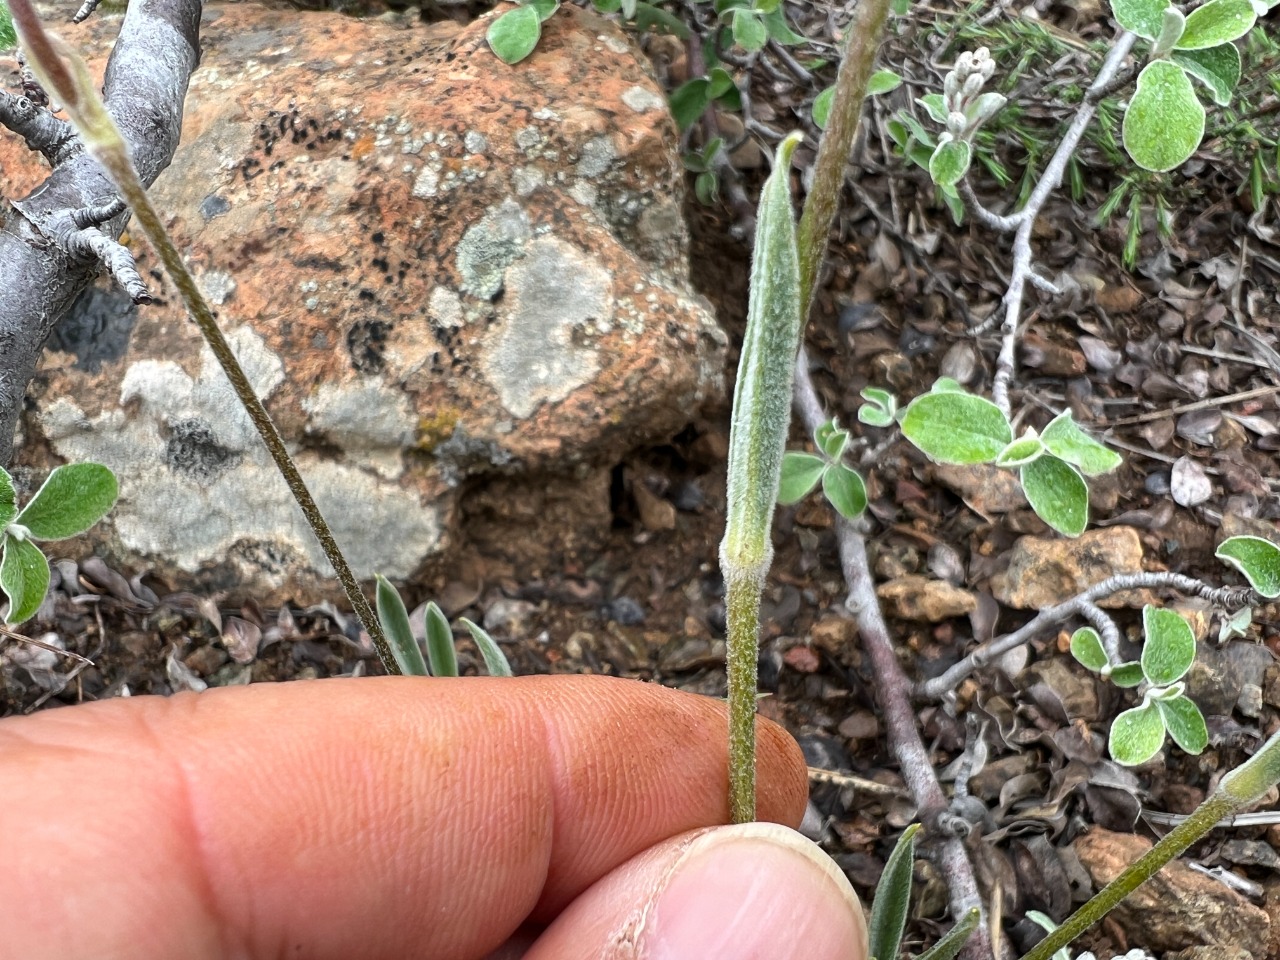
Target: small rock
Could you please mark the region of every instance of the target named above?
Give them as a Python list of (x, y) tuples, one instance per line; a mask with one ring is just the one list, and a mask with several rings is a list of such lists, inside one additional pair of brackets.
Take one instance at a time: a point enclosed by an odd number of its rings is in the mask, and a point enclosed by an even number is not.
[(641, 522), (645, 529), (651, 531), (663, 531), (675, 529), (676, 520), (675, 516), (676, 508), (672, 503), (652, 492), (645, 483), (637, 478), (632, 485), (632, 493), (635, 499)]
[(934, 623), (953, 617), (964, 616), (977, 609), (977, 600), (973, 594), (943, 581), (933, 580), (917, 575), (907, 575), (877, 586), (876, 592), (878, 597), (887, 604), (887, 613), (897, 619), (924, 621)]
[(622, 626), (634, 626), (644, 623), (646, 615), (640, 604), (632, 598), (625, 596), (620, 596), (611, 601), (606, 608), (607, 617)]
[(492, 602), (484, 612), (483, 625), (487, 631), (498, 633), (508, 637), (526, 634), (531, 619), (536, 610), (536, 605), (528, 601), (499, 597)]
[(963, 499), (974, 512), (985, 517), (1006, 513), (1023, 508), (1028, 505), (1016, 473), (990, 465), (959, 466), (955, 465), (939, 465), (934, 468), (935, 478)]
[(706, 498), (696, 479), (692, 479), (677, 484), (671, 494), (671, 501), (677, 510), (685, 512), (696, 512), (704, 505)]
[(880, 724), (875, 714), (867, 710), (858, 710), (840, 722), (836, 731), (842, 736), (852, 741), (867, 740), (872, 740), (880, 736)]
[[(1129, 527), (1118, 526), (1087, 531), (1076, 539), (1023, 537), (1014, 544), (1007, 571), (992, 578), (992, 592), (999, 601), (1014, 608), (1042, 610), (1067, 600), (1091, 586), (1117, 574), (1141, 572), (1142, 566), (1142, 545), (1137, 531)], [(1127, 591), (1099, 601), (1101, 605), (1110, 607), (1140, 605), (1147, 600), (1148, 591)]]
[(1086, 359), (1081, 351), (1048, 341), (1034, 332), (1026, 332), (1022, 338), (1023, 363), (1027, 366), (1035, 368), (1045, 375), (1055, 377), (1073, 377), (1083, 375), (1086, 369)]
[(810, 638), (812, 642), (834, 652), (844, 648), (855, 640), (858, 634), (857, 622), (849, 617), (836, 616), (828, 614), (824, 616), (810, 628)]
[[(1154, 952), (1185, 948), (1188, 943), (1246, 952), (1257, 959), (1265, 956), (1270, 933), (1268, 914), (1225, 885), (1175, 860), (1121, 903), (1112, 915), (1133, 940)], [(1098, 888), (1110, 882), (1151, 848), (1151, 842), (1135, 835), (1115, 833), (1096, 827), (1074, 841), (1074, 851)]]
[(818, 653), (810, 646), (801, 644), (790, 648), (783, 654), (783, 659), (787, 666), (799, 673), (809, 674), (816, 673), (821, 667), (821, 659)]

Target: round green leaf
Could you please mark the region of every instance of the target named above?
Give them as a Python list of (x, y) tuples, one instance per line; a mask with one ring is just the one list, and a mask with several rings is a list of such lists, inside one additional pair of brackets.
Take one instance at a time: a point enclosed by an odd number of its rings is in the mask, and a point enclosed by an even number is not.
[(831, 460), (839, 460), (848, 444), (849, 436), (847, 431), (839, 427), (837, 420), (833, 419), (820, 424), (814, 432), (815, 445)]
[(1141, 657), (1142, 669), (1148, 681), (1156, 686), (1168, 686), (1182, 677), (1189, 669), (1194, 660), (1196, 649), (1194, 635), (1188, 622), (1174, 611), (1147, 605), (1142, 609), (1145, 637)]
[(785, 505), (794, 504), (810, 493), (818, 483), (827, 467), (827, 461), (821, 457), (801, 452), (789, 451), (783, 455), (778, 496), (778, 503)]
[(834, 85), (828, 87), (819, 93), (815, 99), (812, 108), (812, 117), (815, 124), (822, 130), (826, 129), (835, 93)]
[(822, 476), (824, 495), (840, 514), (848, 520), (852, 520), (860, 516), (867, 506), (867, 497), (865, 485), (859, 474), (841, 464), (835, 463)]
[(755, 52), (763, 49), (769, 38), (767, 29), (760, 16), (753, 11), (745, 8), (740, 8), (734, 11), (732, 23), (732, 34), (734, 42), (749, 52)]
[(708, 75), (709, 85), (709, 94), (712, 99), (716, 99), (737, 90), (736, 83), (732, 75), (723, 67), (717, 66), (712, 68)]
[(1268, 599), (1280, 598), (1280, 547), (1263, 538), (1252, 536), (1237, 536), (1226, 539), (1218, 548), (1215, 555), (1241, 572), (1256, 592)]
[(944, 95), (937, 93), (930, 93), (919, 98), (915, 101), (924, 108), (934, 122), (945, 125), (948, 118)]
[(971, 394), (942, 390), (917, 397), (907, 406), (901, 425), (903, 434), (928, 457), (936, 462), (962, 465), (991, 462), (1012, 440), (1012, 430), (1006, 417), (994, 403)]
[(1187, 15), (1185, 27), (1176, 45), (1179, 50), (1201, 49), (1235, 41), (1251, 30), (1258, 17), (1250, 0), (1211, 0)]
[(1036, 514), (1052, 528), (1070, 537), (1077, 537), (1085, 530), (1088, 518), (1088, 488), (1080, 474), (1068, 463), (1052, 455), (1044, 455), (1021, 468), (1020, 477), (1025, 496)]
[(59, 540), (78, 535), (91, 527), (105, 516), (117, 499), (118, 489), (116, 478), (110, 469), (98, 463), (65, 464), (53, 470), (37, 493), (13, 521), (27, 528), (30, 536), (37, 540)]
[(1109, 736), (1109, 747), (1112, 758), (1118, 763), (1125, 766), (1137, 766), (1151, 759), (1160, 749), (1164, 741), (1165, 727), (1160, 711), (1154, 704), (1147, 703), (1139, 707), (1127, 710), (1118, 715), (1112, 724)]
[(9, 608), (4, 621), (9, 625), (15, 626), (29, 620), (38, 610), (46, 595), (50, 579), (50, 572), (47, 560), (39, 548), (29, 540), (21, 540), (6, 534), (3, 538), (3, 557), (0, 561), (0, 587), (9, 600)]
[(1070, 651), (1075, 659), (1088, 669), (1094, 672), (1101, 672), (1108, 664), (1108, 657), (1102, 645), (1100, 637), (1096, 630), (1090, 627), (1083, 627), (1078, 629), (1073, 633), (1070, 643)]
[(1124, 145), (1134, 162), (1148, 170), (1161, 173), (1174, 169), (1189, 158), (1201, 142), (1205, 126), (1205, 110), (1196, 97), (1187, 73), (1179, 66), (1167, 60), (1157, 60), (1148, 64), (1139, 76), (1136, 90), (1124, 117), (1123, 128)]
[(936, 147), (930, 159), (928, 170), (933, 182), (940, 187), (953, 186), (961, 180), (967, 172), (971, 161), (971, 148), (968, 142), (960, 140), (951, 140)]
[(1076, 467), (1086, 476), (1092, 477), (1114, 470), (1123, 462), (1121, 456), (1092, 438), (1076, 425), (1069, 411), (1064, 411), (1046, 426), (1040, 437), (1049, 452)]
[(1234, 90), (1239, 82), (1242, 71), (1241, 54), (1236, 46), (1229, 43), (1203, 49), (1187, 51), (1175, 50), (1171, 55), (1172, 60), (1207, 87), (1217, 105), (1224, 106), (1229, 104)]
[(540, 37), (541, 19), (538, 11), (533, 5), (522, 5), (501, 15), (488, 28), (486, 39), (494, 52), (505, 64), (514, 64), (526, 58), (535, 48)]
[(782, 45), (796, 45), (806, 42), (806, 38), (791, 29), (783, 9), (779, 7), (764, 15), (763, 22), (769, 38)]
[(1146, 681), (1140, 662), (1129, 662), (1113, 667), (1110, 672), (1110, 680), (1117, 686), (1123, 688), (1133, 688)]
[(1162, 27), (1164, 10), (1170, 5), (1168, 0), (1112, 0), (1111, 5), (1113, 14), (1122, 27), (1146, 39), (1154, 41), (1159, 35)]
[(1208, 745), (1208, 733), (1204, 717), (1197, 705), (1186, 696), (1179, 696), (1171, 699), (1155, 701), (1169, 735), (1179, 747), (1189, 754), (1199, 755)]
[(711, 82), (706, 76), (689, 80), (672, 92), (669, 98), (669, 104), (673, 117), (682, 133), (697, 121), (711, 102), (713, 98), (711, 94), (712, 86)]
[(1041, 456), (1045, 451), (1045, 445), (1039, 437), (1034, 435), (1026, 435), (1014, 440), (1001, 451), (995, 462), (997, 466), (1011, 468), (1023, 466), (1032, 462)]
[(895, 89), (901, 85), (903, 79), (892, 70), (882, 69), (874, 72), (868, 79), (865, 92), (867, 96), (881, 95)]

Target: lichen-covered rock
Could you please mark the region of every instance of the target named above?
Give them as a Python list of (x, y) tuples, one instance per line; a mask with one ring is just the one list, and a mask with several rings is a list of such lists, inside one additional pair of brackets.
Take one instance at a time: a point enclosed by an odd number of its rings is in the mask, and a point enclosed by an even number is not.
[[(1137, 531), (1130, 527), (1117, 526), (1087, 531), (1075, 539), (1024, 536), (1014, 544), (1006, 571), (993, 577), (991, 584), (993, 595), (1002, 603), (1015, 608), (1042, 610), (1072, 598), (1089, 587), (1118, 574), (1142, 572), (1143, 548)], [(1102, 606), (1139, 606), (1153, 600), (1148, 590), (1129, 590), (1099, 601)]]
[[(406, 578), (456, 536), (460, 485), (469, 476), (502, 475), (519, 498), (521, 476), (570, 475), (582, 497), (608, 497), (599, 476), (635, 446), (675, 433), (707, 398), (721, 392), (726, 340), (703, 301), (690, 292), (677, 137), (660, 90), (621, 30), (568, 4), (547, 22), (535, 55), (513, 68), (500, 63), (484, 43), (489, 16), (464, 27), (368, 21), (235, 4), (204, 9), (202, 64), (192, 79), (181, 148), (152, 191), (179, 245), (359, 574)], [(152, 287), (169, 302), (133, 311), (104, 286), (60, 330), (33, 389), (20, 462), (37, 472), (61, 460), (98, 459), (120, 474), (122, 498), (93, 545), (123, 562), (149, 566), (173, 582), (223, 588), (269, 600), (334, 596), (329, 570), (216, 364), (169, 288), (157, 278)], [(100, 65), (114, 27), (109, 16), (90, 29), (89, 57)], [(133, 237), (143, 274), (158, 277), (153, 256)], [(10, 143), (0, 165), (19, 183)], [(608, 502), (573, 514), (597, 522)]]

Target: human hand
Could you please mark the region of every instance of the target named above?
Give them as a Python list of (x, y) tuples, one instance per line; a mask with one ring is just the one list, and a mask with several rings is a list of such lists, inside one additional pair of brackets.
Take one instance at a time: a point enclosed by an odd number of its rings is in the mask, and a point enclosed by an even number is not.
[[(633, 681), (563, 676), (456, 680), (376, 678), (265, 684), (173, 696), (118, 699), (0, 721), (0, 958), (175, 960), (257, 957), (464, 960), (527, 958), (866, 960), (866, 929), (853, 891), (833, 863), (799, 834), (769, 823), (726, 828), (726, 710), (715, 701)], [(773, 723), (758, 722), (760, 818), (794, 826), (802, 817), (807, 789), (804, 762), (794, 741)]]

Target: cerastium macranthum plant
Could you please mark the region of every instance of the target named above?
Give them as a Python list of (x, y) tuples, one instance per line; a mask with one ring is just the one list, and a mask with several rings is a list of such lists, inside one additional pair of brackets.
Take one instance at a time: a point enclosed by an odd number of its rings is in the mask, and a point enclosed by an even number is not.
[(748, 316), (735, 387), (728, 456), (726, 527), (720, 550), (720, 563), (726, 586), (727, 660), (730, 736), (730, 810), (733, 823), (751, 822), (755, 816), (755, 728), (760, 599), (772, 558), (771, 525), (780, 482), (781, 464), (790, 423), (792, 383), (801, 330), (800, 266), (790, 187), (790, 160), (802, 135), (793, 132), (779, 144), (772, 173), (762, 189), (752, 261)]
[[(459, 677), (459, 670), (452, 628), (437, 603), (431, 602), (424, 607), (423, 634), (427, 651), (425, 660), (417, 635), (413, 629), (410, 616), (397, 590), (385, 577), (378, 574), (376, 596), (377, 613), (402, 674), (412, 676)], [(471, 635), (491, 676), (510, 677), (512, 673), (509, 663), (498, 645), (484, 629), (467, 618), (461, 618), (460, 622)]]
[(86, 150), (101, 164), (178, 289), (187, 308), (231, 384), (321, 546), (388, 673), (399, 674), (399, 667), (378, 621), (286, 447), (279, 432), (216, 323), (210, 307), (169, 236), (132, 163), (127, 144), (97, 92), (84, 63), (63, 41), (46, 31), (29, 0), (10, 0), (10, 8), (23, 52), (38, 80), (61, 104), (74, 125)]
[(33, 617), (46, 596), (50, 580), (50, 565), (36, 542), (65, 540), (85, 532), (105, 516), (118, 498), (117, 479), (108, 467), (96, 463), (76, 463), (56, 467), (29, 502), (19, 512), (12, 477), (0, 467), (0, 587), (10, 603), (4, 617), (6, 625), (15, 626)]

